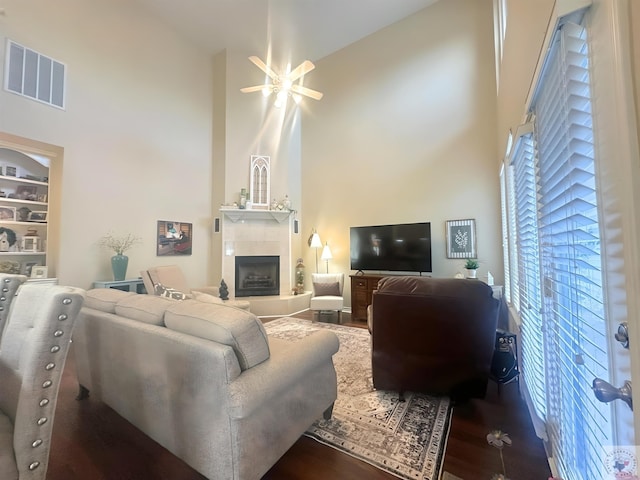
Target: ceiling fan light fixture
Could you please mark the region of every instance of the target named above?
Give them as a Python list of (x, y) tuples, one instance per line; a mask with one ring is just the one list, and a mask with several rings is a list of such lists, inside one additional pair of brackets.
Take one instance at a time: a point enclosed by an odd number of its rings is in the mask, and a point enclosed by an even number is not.
[(314, 64), (310, 61), (306, 60), (299, 65), (292, 71), (281, 77), (270, 67), (266, 64), (257, 56), (250, 56), (249, 60), (264, 72), (271, 79), (273, 83), (267, 83), (261, 86), (254, 86), (241, 88), (242, 93), (248, 93), (261, 91), (264, 97), (268, 97), (271, 93), (275, 93), (277, 97), (273, 105), (279, 108), (287, 102), (287, 96), (292, 96), (296, 104), (299, 104), (303, 96), (307, 96), (316, 100), (320, 100), (323, 95), (322, 93), (303, 86), (299, 83), (293, 83), (297, 80), (300, 79), (315, 68)]
[(279, 108), (280, 108), (285, 105), (286, 105), (287, 99), (290, 94), (287, 91), (283, 90), (274, 90), (276, 93), (276, 98), (274, 102), (274, 107)]

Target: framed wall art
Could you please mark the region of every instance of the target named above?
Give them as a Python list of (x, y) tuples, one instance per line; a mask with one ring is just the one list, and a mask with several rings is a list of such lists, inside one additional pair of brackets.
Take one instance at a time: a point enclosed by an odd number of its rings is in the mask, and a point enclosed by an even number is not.
[(157, 256), (188, 255), (192, 255), (192, 223), (179, 222), (175, 221), (157, 221)]
[(463, 220), (446, 220), (447, 258), (458, 259), (477, 258), (476, 243), (476, 236), (475, 219), (465, 219)]

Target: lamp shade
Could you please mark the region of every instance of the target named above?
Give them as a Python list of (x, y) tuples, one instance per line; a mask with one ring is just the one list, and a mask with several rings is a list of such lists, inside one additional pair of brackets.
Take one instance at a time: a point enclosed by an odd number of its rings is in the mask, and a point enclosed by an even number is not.
[(318, 233), (313, 233), (311, 238), (310, 247), (313, 248), (322, 248), (322, 244)]
[(328, 243), (326, 243), (323, 249), (321, 257), (322, 260), (327, 260), (332, 259), (332, 254), (330, 249), (328, 245)]

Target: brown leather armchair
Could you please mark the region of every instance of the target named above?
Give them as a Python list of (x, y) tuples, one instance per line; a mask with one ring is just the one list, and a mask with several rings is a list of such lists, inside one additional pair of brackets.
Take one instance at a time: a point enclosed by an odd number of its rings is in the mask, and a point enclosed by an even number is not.
[(494, 347), (499, 308), (499, 301), (493, 297), (491, 287), (479, 280), (397, 276), (382, 278), (373, 296), (369, 314), (369, 325), (372, 336), (372, 369), (374, 388), (383, 390), (423, 392), (438, 395), (449, 395), (456, 399), (485, 396)]

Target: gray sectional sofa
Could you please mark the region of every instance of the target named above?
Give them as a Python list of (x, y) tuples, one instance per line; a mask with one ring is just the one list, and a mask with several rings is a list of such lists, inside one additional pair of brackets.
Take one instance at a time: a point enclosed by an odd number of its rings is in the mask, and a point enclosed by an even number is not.
[(322, 416), (329, 417), (337, 394), (337, 380), (332, 358), (340, 346), (337, 338), (332, 332), (320, 331), (300, 340), (290, 342), (268, 337), (260, 320), (249, 312), (238, 308), (189, 300), (180, 301), (110, 289), (88, 290), (74, 332), (72, 345), (82, 397), (88, 393), (92, 401), (101, 400), (142, 431), (209, 479), (260, 479), (314, 421)]

